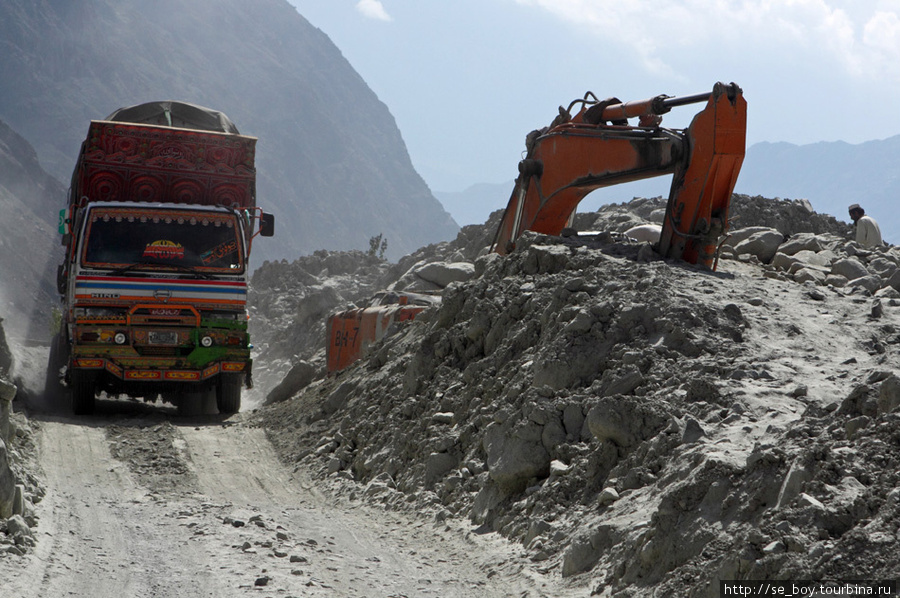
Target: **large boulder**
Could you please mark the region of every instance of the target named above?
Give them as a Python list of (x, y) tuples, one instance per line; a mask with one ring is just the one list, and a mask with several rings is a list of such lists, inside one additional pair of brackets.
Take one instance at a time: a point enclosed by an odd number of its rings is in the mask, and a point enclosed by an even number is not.
[(610, 441), (622, 448), (631, 448), (660, 431), (669, 422), (669, 417), (657, 406), (634, 397), (615, 396), (602, 398), (591, 408), (587, 415), (587, 425), (592, 435), (599, 441)]
[(294, 365), (282, 381), (270, 391), (265, 400), (265, 404), (269, 404), (281, 402), (290, 398), (301, 389), (309, 385), (315, 378), (317, 372), (315, 366), (306, 361), (300, 361)]
[(0, 440), (9, 440), (9, 419), (11, 411), (11, 403), (15, 396), (18, 390), (16, 385), (0, 377)]
[(784, 242), (784, 238), (783, 234), (774, 229), (767, 229), (758, 232), (734, 246), (735, 252), (739, 255), (744, 255), (748, 254), (756, 256), (763, 263), (770, 263), (776, 254), (780, 245)]
[(888, 413), (893, 411), (900, 407), (900, 378), (892, 374), (882, 382), (877, 401), (878, 411), (881, 413)]
[(779, 252), (789, 256), (797, 253), (801, 251), (805, 251), (818, 252), (825, 248), (821, 239), (816, 235), (809, 233), (798, 233), (783, 243), (779, 248)]
[(827, 274), (818, 269), (811, 267), (804, 267), (795, 271), (793, 275), (794, 280), (799, 283), (803, 283), (810, 282), (817, 285), (822, 285), (826, 283)]
[(763, 226), (750, 226), (731, 230), (728, 232), (728, 236), (725, 245), (732, 247), (736, 247), (740, 243), (758, 233), (774, 230), (772, 228)]
[(844, 277), (848, 280), (854, 280), (869, 275), (868, 271), (863, 263), (855, 257), (851, 257), (834, 261), (832, 265), (831, 274)]
[(4, 319), (0, 317), (0, 376), (8, 374), (12, 367), (13, 359), (12, 353), (7, 342), (5, 332), (2, 323)]
[(451, 263), (439, 262), (433, 262), (424, 265), (418, 268), (414, 271), (417, 276), (442, 288), (446, 287), (453, 282), (463, 282), (473, 277), (475, 272), (474, 265), (467, 262), (455, 262)]
[(891, 275), (888, 279), (888, 285), (894, 289), (900, 291), (900, 269)]
[(542, 444), (542, 427), (528, 421), (509, 430), (507, 425), (493, 424), (486, 430), (483, 442), (483, 446), (487, 455), (487, 464), (490, 477), (500, 489), (509, 494), (522, 491), (530, 479), (549, 475), (551, 458)]
[(884, 285), (882, 278), (877, 275), (866, 275), (855, 279), (851, 279), (847, 284), (848, 287), (861, 287), (874, 294), (877, 291)]

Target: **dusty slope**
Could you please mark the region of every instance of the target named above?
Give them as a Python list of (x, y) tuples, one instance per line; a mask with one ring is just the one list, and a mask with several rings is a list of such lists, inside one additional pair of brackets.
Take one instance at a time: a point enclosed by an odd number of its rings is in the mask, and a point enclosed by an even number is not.
[[(474, 279), (446, 289), (442, 306), (386, 341), (365, 360), (336, 377), (320, 380), (260, 416), (283, 454), (324, 481), (366, 500), (470, 522), (522, 543), (533, 562), (533, 570), (604, 596), (718, 596), (718, 579), (826, 578), (831, 579), (896, 577), (900, 571), (897, 553), (900, 435), (897, 394), (899, 293), (888, 284), (900, 257), (893, 249), (864, 252), (833, 234), (847, 229), (812, 214), (792, 202), (778, 202), (759, 216), (819, 234), (794, 237), (819, 247), (805, 250), (830, 264), (775, 267), (727, 250), (716, 274), (656, 259), (649, 249), (605, 235), (589, 247), (575, 247), (535, 235), (507, 259), (479, 258)], [(639, 219), (633, 214), (607, 213), (593, 219), (625, 226)], [(866, 275), (850, 283), (835, 270), (848, 262)], [(875, 273), (887, 262), (894, 270)]]
[(19, 135), (0, 120), (0, 206), (3, 216), (0, 226), (0, 316), (5, 320), (6, 335), (18, 351), (27, 341), (42, 340), (50, 337), (51, 310), (59, 304), (55, 282), (57, 265), (63, 258), (56, 227), (58, 212), (63, 206), (66, 187), (42, 170), (34, 149)]
[(464, 227), (453, 241), (429, 245), (392, 263), (376, 256), (374, 252), (340, 252), (318, 251), (290, 262), (267, 262), (255, 271), (251, 281), (249, 302), (251, 315), (250, 326), (251, 337), (256, 346), (254, 376), (257, 388), (249, 395), (247, 405), (260, 404), (272, 389), (282, 381), (299, 360), (310, 362), (321, 371), (324, 366), (325, 325), (328, 315), (341, 309), (363, 305), (377, 291), (390, 287), (419, 291), (439, 291), (441, 287), (424, 280), (414, 273), (422, 266), (437, 261), (472, 262), (490, 243), (502, 212), (497, 211), (485, 225)]

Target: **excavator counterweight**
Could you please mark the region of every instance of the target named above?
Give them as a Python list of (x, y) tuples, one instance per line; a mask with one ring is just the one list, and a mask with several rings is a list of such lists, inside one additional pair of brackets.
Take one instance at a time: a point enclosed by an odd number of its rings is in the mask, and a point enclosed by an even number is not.
[[(746, 105), (741, 89), (735, 84), (717, 83), (711, 92), (678, 98), (659, 96), (641, 101), (624, 103), (614, 97), (600, 102), (591, 92), (563, 109), (549, 127), (530, 133), (526, 140), (526, 157), (519, 163), (519, 175), (498, 229), (492, 249), (503, 256), (514, 248), (516, 239), (526, 230), (558, 236), (570, 220), (579, 202), (590, 192), (602, 187), (669, 174), (673, 175), (671, 188), (658, 249), (661, 255), (713, 268), (718, 241), (727, 228), (729, 202), (745, 153)], [(704, 101), (706, 105), (685, 130), (661, 128), (661, 116), (675, 107)], [(639, 118), (638, 125), (628, 125), (629, 118)], [(580, 110), (573, 115), (572, 110), (580, 104)]]

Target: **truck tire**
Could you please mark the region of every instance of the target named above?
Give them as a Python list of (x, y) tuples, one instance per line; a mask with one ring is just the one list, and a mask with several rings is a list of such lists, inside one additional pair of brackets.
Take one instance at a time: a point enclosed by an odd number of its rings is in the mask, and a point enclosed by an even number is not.
[(73, 411), (75, 415), (89, 415), (93, 414), (95, 406), (95, 391), (97, 375), (93, 372), (75, 369), (71, 372), (70, 377)]
[(218, 410), (220, 414), (232, 414), (237, 413), (240, 409), (241, 403), (242, 379), (242, 375), (226, 374), (222, 374), (216, 388), (216, 401)]

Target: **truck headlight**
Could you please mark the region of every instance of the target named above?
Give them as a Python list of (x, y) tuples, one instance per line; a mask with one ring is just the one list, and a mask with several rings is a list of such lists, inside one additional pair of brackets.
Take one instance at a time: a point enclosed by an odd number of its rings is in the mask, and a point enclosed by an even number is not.
[(122, 345), (126, 343), (127, 338), (125, 334), (121, 332), (117, 332), (114, 337), (114, 342), (118, 345)]
[(200, 343), (203, 347), (208, 348), (212, 346), (213, 344), (213, 340), (211, 336), (205, 336), (201, 338)]

